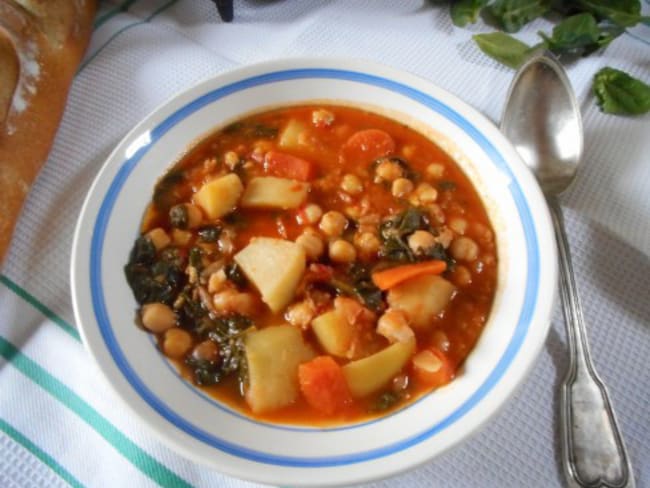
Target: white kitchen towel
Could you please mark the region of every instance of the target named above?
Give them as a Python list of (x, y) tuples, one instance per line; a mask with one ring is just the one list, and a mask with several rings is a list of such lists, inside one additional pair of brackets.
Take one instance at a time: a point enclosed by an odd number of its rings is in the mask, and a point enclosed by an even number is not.
[[(254, 485), (227, 477), (186, 460), (156, 441), (126, 410), (105, 383), (82, 346), (74, 323), (69, 292), (69, 268), (72, 233), (85, 194), (107, 155), (130, 128), (163, 101), (200, 80), (240, 65), (289, 56), (327, 56), (365, 58), (411, 71), (456, 94), (497, 123), (513, 71), (496, 63), (476, 49), (471, 34), (492, 30), (483, 23), (461, 29), (452, 25), (447, 6), (433, 6), (426, 0), (331, 0), (235, 1), (235, 22), (224, 24), (209, 0), (131, 0), (102, 2), (89, 50), (73, 84), (67, 109), (48, 162), (33, 187), (18, 225), (0, 282), (0, 486), (212, 486), (241, 487)], [(650, 82), (650, 27), (639, 26), (615, 41), (605, 52), (569, 65), (569, 75), (582, 104), (586, 142), (585, 163), (577, 182), (563, 200), (576, 270), (596, 366), (609, 388), (632, 460), (638, 487), (650, 486), (650, 369), (647, 365), (650, 338), (650, 116), (631, 118), (607, 116), (598, 111), (590, 91), (592, 75), (607, 64)], [(530, 376), (511, 401), (486, 428), (463, 445), (417, 469), (371, 486), (400, 487), (542, 487), (563, 486), (558, 443), (558, 389), (567, 365), (563, 322), (558, 308), (546, 346)], [(551, 24), (543, 18), (526, 27), (518, 37), (533, 43), (538, 30), (550, 30)]]

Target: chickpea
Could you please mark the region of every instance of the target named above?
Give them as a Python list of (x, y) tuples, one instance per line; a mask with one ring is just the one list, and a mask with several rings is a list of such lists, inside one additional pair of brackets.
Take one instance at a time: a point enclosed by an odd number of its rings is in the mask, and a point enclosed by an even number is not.
[(467, 230), (468, 224), (465, 219), (456, 217), (449, 220), (449, 225), (450, 229), (457, 233), (457, 234), (464, 235)]
[(192, 338), (190, 334), (182, 328), (175, 327), (167, 330), (165, 333), (162, 346), (163, 351), (166, 356), (173, 358), (182, 358), (190, 349), (192, 345)]
[(439, 163), (432, 163), (427, 166), (426, 171), (427, 175), (432, 178), (437, 179), (442, 178), (444, 174), (445, 170), (445, 166)]
[(171, 243), (171, 239), (164, 229), (159, 227), (153, 229), (146, 234), (149, 238), (154, 246), (158, 251), (167, 247)]
[(453, 233), (448, 227), (444, 227), (439, 230), (439, 233), (436, 239), (446, 250), (450, 245), (454, 237)]
[(319, 226), (322, 231), (329, 237), (339, 237), (343, 232), (347, 226), (347, 220), (345, 216), (339, 212), (335, 211), (329, 211), (322, 216)]
[(437, 200), (438, 194), (437, 190), (432, 186), (428, 183), (420, 183), (415, 191), (418, 199), (421, 203), (426, 204), (435, 202)]
[(445, 223), (446, 219), (444, 212), (440, 205), (434, 203), (427, 206), (428, 212), (433, 221), (439, 224)]
[(236, 313), (244, 315), (253, 315), (256, 311), (258, 307), (258, 302), (255, 296), (250, 293), (240, 292), (230, 289), (225, 290), (215, 294), (212, 298), (213, 304), (217, 312), (228, 313)]
[(423, 253), (427, 250), (435, 246), (437, 242), (435, 236), (427, 231), (420, 230), (416, 231), (408, 237), (408, 243), (409, 247), (414, 253), (419, 254)]
[(301, 214), (301, 224), (307, 223), (310, 224), (314, 224), (318, 222), (321, 218), (323, 214), (322, 210), (320, 206), (316, 204), (307, 204), (304, 208)]
[(329, 244), (329, 256), (331, 260), (337, 263), (349, 263), (353, 262), (356, 258), (356, 250), (354, 246), (350, 243), (342, 239), (337, 239)]
[(462, 265), (459, 265), (455, 267), (452, 275), (452, 279), (454, 283), (461, 287), (466, 286), (472, 283), (472, 276), (470, 270), (466, 267)]
[(151, 332), (157, 333), (161, 333), (176, 325), (176, 316), (173, 310), (168, 306), (162, 303), (150, 303), (142, 306), (141, 313), (141, 317), (142, 325)]
[(236, 152), (232, 151), (229, 151), (224, 154), (224, 162), (229, 169), (233, 170), (239, 161), (240, 160), (239, 156)]
[(412, 158), (415, 154), (417, 150), (417, 148), (415, 145), (409, 144), (410, 145), (406, 145), (402, 148), (401, 153), (404, 157), (408, 159)]
[(227, 279), (224, 269), (221, 269), (212, 273), (208, 280), (208, 292), (213, 294), (221, 290), (225, 286)]
[(465, 261), (473, 261), (477, 259), (479, 251), (478, 246), (474, 240), (468, 237), (463, 236), (455, 239), (451, 244), (450, 249), (452, 255), (455, 259)]
[(435, 330), (432, 334), (432, 339), (433, 345), (437, 347), (440, 351), (444, 352), (448, 352), (451, 346), (450, 341), (447, 335), (444, 331), (440, 330)]
[(346, 207), (344, 210), (346, 216), (351, 219), (355, 220), (360, 218), (362, 213), (362, 211), (361, 207), (357, 204)]
[(350, 195), (357, 195), (363, 191), (363, 185), (359, 177), (353, 174), (347, 174), (343, 176), (340, 187), (344, 191)]
[(389, 309), (380, 317), (377, 323), (376, 332), (388, 339), (390, 343), (400, 342), (405, 343), (414, 339), (415, 336), (413, 331), (409, 325), (404, 313), (398, 310)]
[(360, 253), (368, 257), (376, 254), (379, 250), (381, 244), (379, 238), (374, 234), (370, 232), (363, 232), (355, 234), (354, 239), (354, 243), (358, 249)]
[(403, 176), (404, 172), (402, 167), (399, 164), (389, 160), (385, 160), (377, 165), (375, 172), (380, 181), (383, 180), (391, 182)]
[(482, 224), (478, 223), (473, 223), (472, 228), (477, 237), (479, 241), (486, 244), (490, 244), (493, 240), (493, 236), (492, 232), (489, 228)]
[(313, 125), (319, 128), (329, 126), (334, 122), (335, 118), (334, 114), (328, 110), (322, 109), (317, 109), (312, 112), (312, 121)]
[(307, 229), (294, 241), (301, 246), (302, 246), (308, 259), (316, 260), (324, 253), (324, 245), (323, 241), (316, 231), (312, 229)]
[(219, 359), (219, 348), (217, 344), (213, 341), (208, 339), (196, 345), (193, 350), (192, 353), (193, 358), (203, 361), (214, 363)]
[(393, 181), (391, 188), (391, 192), (393, 196), (397, 198), (401, 198), (413, 191), (414, 185), (409, 179), (405, 178), (398, 178)]
[(288, 323), (306, 330), (307, 328), (316, 314), (316, 309), (313, 303), (309, 299), (292, 305), (287, 309), (285, 316)]

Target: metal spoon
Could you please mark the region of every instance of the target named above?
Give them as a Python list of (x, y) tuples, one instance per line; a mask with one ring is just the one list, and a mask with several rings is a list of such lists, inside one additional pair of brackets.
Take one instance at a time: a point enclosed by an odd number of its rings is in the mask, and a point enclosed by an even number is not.
[(598, 376), (591, 361), (581, 306), (575, 283), (569, 248), (564, 228), (563, 216), (557, 197), (568, 188), (574, 179), (583, 153), (583, 134), (580, 110), (568, 79), (562, 67), (550, 53), (541, 52), (534, 55), (518, 70), (510, 87), (501, 123), (501, 130), (511, 141), (524, 161), (536, 176), (545, 195), (553, 219), (560, 259), (560, 292), (570, 351), (570, 365), (561, 390), (561, 419), (563, 463), (568, 482), (571, 486), (595, 488), (619, 488), (635, 486), (630, 463), (605, 386)]

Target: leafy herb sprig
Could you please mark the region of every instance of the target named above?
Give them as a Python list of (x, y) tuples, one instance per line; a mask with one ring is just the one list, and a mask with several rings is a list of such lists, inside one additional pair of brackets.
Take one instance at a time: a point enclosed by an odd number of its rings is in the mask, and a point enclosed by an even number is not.
[[(477, 22), (479, 15), (499, 27), (501, 31), (474, 35), (473, 39), (484, 53), (501, 63), (514, 69), (521, 65), (533, 50), (544, 48), (559, 56), (587, 56), (598, 50), (606, 47), (627, 29), (641, 22), (650, 25), (650, 17), (642, 16), (640, 0), (451, 0), (450, 5), (451, 19), (456, 26), (462, 27)], [(613, 68), (605, 68), (596, 74), (593, 89), (598, 104), (603, 112), (612, 114), (637, 115), (650, 111), (648, 100), (649, 85)], [(517, 32), (528, 23), (550, 13), (563, 16), (562, 20), (549, 33), (539, 32), (540, 42), (531, 46), (508, 34)], [(440, 0), (431, 0), (434, 4), (440, 4)]]

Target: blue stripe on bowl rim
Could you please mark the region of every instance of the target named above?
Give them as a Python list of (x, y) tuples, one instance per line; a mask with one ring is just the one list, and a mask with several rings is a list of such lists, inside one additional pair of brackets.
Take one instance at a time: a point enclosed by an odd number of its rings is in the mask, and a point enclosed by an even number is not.
[[(419, 443), (449, 427), (469, 412), (495, 387), (516, 356), (527, 334), (538, 296), (540, 285), (540, 252), (537, 235), (530, 208), (514, 175), (502, 156), (483, 134), (460, 114), (436, 98), (407, 85), (375, 75), (338, 69), (305, 68), (278, 71), (246, 78), (210, 91), (178, 109), (151, 131), (150, 141), (122, 164), (110, 185), (100, 206), (91, 238), (90, 261), (90, 284), (93, 308), (101, 334), (114, 362), (131, 386), (146, 403), (174, 426), (197, 440), (228, 454), (255, 462), (288, 467), (332, 467), (364, 462), (395, 454)], [(498, 168), (510, 177), (509, 188), (521, 219), (526, 243), (527, 258), (526, 289), (516, 328), (504, 353), (486, 379), (470, 397), (453, 412), (436, 424), (419, 433), (385, 446), (365, 451), (326, 457), (299, 457), (273, 454), (244, 447), (217, 437), (196, 426), (173, 411), (154, 394), (136, 374), (118, 344), (109, 321), (103, 292), (101, 260), (106, 230), (116, 199), (130, 174), (153, 144), (178, 123), (201, 108), (228, 95), (257, 86), (278, 82), (310, 78), (346, 80), (375, 86), (401, 94), (440, 114), (468, 134)], [(359, 428), (365, 424), (356, 424), (347, 428)]]

